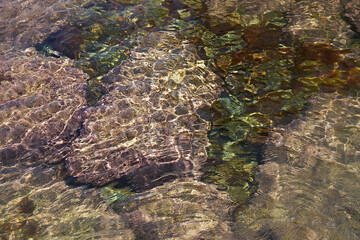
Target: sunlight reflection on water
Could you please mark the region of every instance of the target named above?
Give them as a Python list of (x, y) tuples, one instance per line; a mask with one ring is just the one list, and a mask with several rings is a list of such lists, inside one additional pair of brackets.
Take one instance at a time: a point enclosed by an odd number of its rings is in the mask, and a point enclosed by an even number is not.
[(280, 1), (216, 0), (191, 1), (183, 0), (109, 0), (67, 1), (57, 0), (37, 1), (0, 1), (0, 196), (0, 239), (280, 239), (360, 239), (359, 178), (359, 105), (358, 92), (360, 76), (359, 49), (360, 3), (355, 0)]

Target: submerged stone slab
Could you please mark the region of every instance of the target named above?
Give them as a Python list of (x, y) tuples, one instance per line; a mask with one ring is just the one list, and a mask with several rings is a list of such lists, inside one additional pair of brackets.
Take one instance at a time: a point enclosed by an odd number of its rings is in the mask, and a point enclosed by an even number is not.
[(242, 239), (253, 239), (260, 237), (275, 239), (358, 239), (360, 235), (360, 210), (358, 202), (360, 195), (360, 97), (342, 96), (335, 94), (322, 94), (312, 99), (311, 105), (303, 117), (286, 126), (274, 128), (264, 149), (264, 164), (259, 166), (259, 173), (255, 176), (259, 184), (259, 194), (252, 200), (248, 209), (238, 215), (238, 230), (241, 235), (246, 235)]
[(131, 53), (132, 59), (125, 61), (108, 73), (103, 79), (103, 86), (108, 92), (96, 105), (87, 109), (84, 113), (87, 117), (80, 132), (79, 138), (73, 143), (71, 153), (66, 160), (69, 173), (81, 183), (89, 183), (101, 186), (117, 179), (124, 178), (130, 181), (135, 188), (140, 189), (151, 187), (168, 179), (172, 179), (182, 176), (198, 176), (197, 171), (206, 158), (207, 133), (209, 122), (215, 115), (210, 109), (211, 104), (215, 101), (221, 90), (218, 77), (208, 69), (196, 54), (196, 50), (193, 46), (178, 38), (174, 32), (156, 32), (140, 39), (138, 46)]
[(224, 30), (229, 27), (233, 24), (239, 24), (243, 27), (249, 26), (254, 24), (258, 24), (266, 18), (266, 14), (275, 15), (279, 13), (284, 13), (288, 11), (294, 3), (294, 0), (278, 0), (260, 1), (242, 0), (238, 1), (234, 0), (207, 0), (206, 5), (208, 9), (207, 13), (213, 24), (215, 25), (219, 24)]
[(73, 0), (69, 1), (65, 0), (17, 0), (13, 1), (4, 1), (0, 2), (0, 37), (1, 43), (7, 42), (10, 43), (15, 43), (22, 46), (29, 46), (39, 42), (45, 39), (49, 33), (58, 31), (63, 25), (68, 24), (70, 19), (77, 14), (84, 11), (84, 6), (96, 1), (87, 0), (85, 1)]
[(231, 228), (232, 214), (234, 206), (226, 192), (220, 192), (212, 185), (207, 184), (189, 179), (180, 182), (175, 181), (134, 196), (123, 202), (115, 202), (111, 205), (115, 211), (127, 218), (131, 227), (138, 237), (151, 240), (161, 239), (184, 240), (207, 239), (218, 239), (229, 240), (234, 238)]
[(299, 1), (292, 6), (291, 10), (287, 13), (286, 18), (288, 19), (288, 23), (284, 29), (294, 40), (298, 40), (302, 43), (330, 43), (337, 47), (346, 48), (350, 45), (350, 40), (354, 34), (348, 23), (343, 20), (342, 15), (344, 8), (341, 0), (329, 0), (309, 1), (303, 0), (305, 1)]
[(44, 163), (53, 163), (62, 160), (67, 153), (70, 142), (77, 134), (76, 130), (80, 128), (82, 120), (82, 112), (87, 104), (85, 99), (87, 91), (86, 81), (87, 75), (75, 67), (73, 61), (65, 58), (46, 58), (37, 53), (32, 47), (24, 51), (11, 50), (0, 55), (0, 140), (0, 171), (2, 176), (8, 171), (12, 172), (21, 167)]
[(18, 178), (0, 184), (0, 192), (1, 196), (0, 205), (0, 239), (66, 239), (106, 239), (129, 240), (135, 239), (135, 235), (126, 222), (124, 218), (117, 214), (109, 208), (109, 203), (100, 189), (88, 189), (85, 187), (70, 187), (60, 178), (58, 178), (59, 170), (55, 167), (50, 168), (36, 167), (25, 169)]
[(357, 31), (358, 34), (360, 34), (360, 2), (356, 0), (347, 0), (345, 4), (345, 16), (348, 20), (353, 26), (355, 31)]

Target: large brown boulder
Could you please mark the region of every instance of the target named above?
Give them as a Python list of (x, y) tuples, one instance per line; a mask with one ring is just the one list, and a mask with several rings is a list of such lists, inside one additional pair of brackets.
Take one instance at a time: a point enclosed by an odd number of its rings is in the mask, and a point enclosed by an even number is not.
[(14, 172), (18, 168), (44, 163), (53, 163), (61, 161), (66, 155), (70, 143), (77, 134), (77, 130), (80, 128), (83, 116), (82, 112), (87, 106), (86, 100), (87, 88), (86, 81), (87, 75), (75, 67), (73, 61), (65, 58), (46, 58), (42, 56), (31, 47), (25, 51), (9, 50), (0, 55), (0, 104), (0, 173)]
[(80, 132), (79, 138), (73, 143), (71, 153), (66, 160), (69, 173), (82, 183), (89, 183), (100, 186), (120, 178), (129, 180), (135, 188), (142, 189), (154, 186), (168, 179), (172, 179), (182, 176), (198, 176), (199, 167), (206, 159), (207, 134), (209, 123), (214, 114), (209, 110), (211, 105), (217, 98), (221, 90), (218, 77), (206, 68), (204, 64), (196, 54), (196, 48), (182, 40), (174, 32), (157, 32), (150, 34), (139, 41), (139, 45), (132, 52), (131, 60), (125, 61), (106, 75), (103, 79), (103, 86), (108, 92), (96, 105), (87, 109), (84, 113), (87, 117)]

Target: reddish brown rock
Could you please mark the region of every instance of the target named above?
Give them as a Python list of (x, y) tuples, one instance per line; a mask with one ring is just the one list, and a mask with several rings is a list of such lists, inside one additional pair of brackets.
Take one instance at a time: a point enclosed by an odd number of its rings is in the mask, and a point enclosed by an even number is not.
[(13, 171), (9, 169), (43, 163), (53, 163), (62, 160), (67, 153), (69, 144), (76, 135), (82, 121), (82, 112), (86, 105), (86, 98), (87, 88), (86, 83), (87, 75), (75, 67), (73, 62), (65, 58), (46, 58), (40, 55), (32, 47), (24, 51), (11, 50), (0, 56), (0, 100), (0, 171)]
[(100, 186), (120, 178), (127, 178), (136, 188), (141, 189), (153, 186), (167, 179), (172, 179), (182, 176), (198, 176), (197, 170), (206, 159), (207, 132), (209, 121), (213, 116), (209, 110), (211, 105), (217, 98), (220, 92), (219, 78), (205, 67), (204, 63), (198, 58), (194, 47), (178, 38), (174, 32), (157, 32), (141, 39), (139, 45), (132, 52), (132, 59), (124, 62), (104, 77), (103, 86), (109, 91), (95, 106), (86, 110), (87, 118), (83, 125), (80, 136), (74, 143), (70, 155), (66, 160), (68, 169), (71, 175), (78, 178), (78, 182), (89, 183)]

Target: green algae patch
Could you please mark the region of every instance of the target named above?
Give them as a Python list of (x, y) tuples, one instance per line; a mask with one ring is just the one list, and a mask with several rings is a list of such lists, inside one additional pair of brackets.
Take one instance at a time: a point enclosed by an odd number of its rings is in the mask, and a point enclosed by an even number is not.
[[(356, 60), (345, 56), (350, 52), (334, 49), (328, 45), (319, 44), (305, 45), (293, 49), (287, 48), (280, 48), (273, 50), (254, 51), (250, 48), (226, 55), (227, 62), (216, 62), (224, 77), (227, 88), (229, 92), (228, 96), (219, 101), (225, 110), (225, 115), (212, 124), (212, 128), (209, 135), (211, 145), (207, 148), (209, 164), (204, 166), (204, 181), (218, 184), (229, 190), (230, 195), (239, 203), (246, 201), (241, 191), (235, 190), (234, 186), (244, 189), (249, 197), (255, 190), (256, 186), (253, 176), (257, 164), (261, 159), (261, 146), (266, 140), (268, 131), (275, 126), (289, 122), (296, 116), (300, 116), (310, 97), (319, 92), (329, 92), (342, 91), (355, 86), (359, 78)], [(247, 164), (253, 167), (251, 171), (244, 171), (241, 167)], [(259, 116), (254, 119), (254, 114)]]
[(129, 187), (123, 187), (119, 188), (115, 185), (117, 185), (116, 181), (115, 183), (110, 184), (100, 189), (101, 194), (104, 199), (110, 204), (116, 201), (119, 202), (125, 201), (127, 199), (133, 195), (135, 195), (134, 194)]

